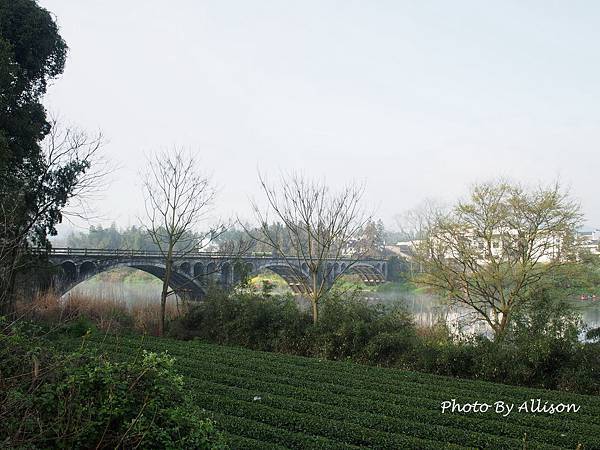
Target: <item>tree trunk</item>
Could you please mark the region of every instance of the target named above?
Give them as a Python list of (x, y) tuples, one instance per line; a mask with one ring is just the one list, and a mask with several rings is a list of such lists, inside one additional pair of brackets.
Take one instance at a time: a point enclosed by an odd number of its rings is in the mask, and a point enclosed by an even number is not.
[(494, 331), (495, 332), (494, 341), (498, 343), (502, 341), (503, 340), (507, 330), (509, 322), (509, 314), (507, 313), (502, 313), (502, 317), (497, 327)]
[(0, 290), (2, 293), (0, 300), (0, 315), (5, 316), (11, 316), (14, 311), (13, 294), (13, 290), (11, 281), (3, 276), (0, 282)]
[(0, 315), (6, 315), (4, 316), (12, 317), (15, 312), (15, 280), (16, 264), (18, 256), (16, 250), (12, 249), (4, 256), (3, 260), (5, 261), (6, 267), (0, 268)]
[(163, 280), (163, 285), (161, 295), (160, 311), (159, 326), (158, 335), (163, 338), (164, 335), (165, 326), (166, 304), (167, 292), (168, 288), (167, 279)]
[(312, 308), (313, 324), (316, 324), (318, 320), (318, 306), (317, 287), (319, 280), (320, 273), (318, 270), (311, 273), (312, 288), (312, 292), (310, 293), (310, 297)]
[(172, 262), (171, 258), (172, 254), (172, 249), (169, 249), (168, 255), (165, 266), (165, 272), (161, 294), (160, 316), (159, 323), (159, 336), (164, 337), (165, 326), (166, 304), (172, 269)]

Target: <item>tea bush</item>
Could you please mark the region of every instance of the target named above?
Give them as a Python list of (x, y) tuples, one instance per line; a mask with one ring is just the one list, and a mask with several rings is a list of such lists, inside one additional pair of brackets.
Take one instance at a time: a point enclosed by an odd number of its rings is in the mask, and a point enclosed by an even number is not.
[[(193, 397), (207, 409), (235, 448), (311, 448), (344, 449), (357, 447), (407, 449), (476, 448), (515, 449), (600, 448), (600, 397), (526, 388), (355, 364), (347, 361), (334, 361), (277, 354), (198, 342), (184, 342), (162, 338), (119, 337), (94, 334), (90, 338), (90, 345), (94, 345), (117, 360), (133, 360), (142, 348), (155, 352), (167, 350), (177, 357), (177, 364)], [(492, 404), (500, 399), (517, 405), (536, 397), (552, 403), (574, 404), (579, 406), (578, 412), (528, 414), (515, 411), (506, 417), (491, 410), (481, 414), (441, 413), (441, 402), (454, 399), (461, 403), (483, 402)], [(78, 340), (71, 338), (65, 345), (78, 346)]]
[(575, 315), (561, 303), (555, 303), (545, 292), (537, 292), (528, 309), (520, 311), (504, 338), (495, 341), (485, 336), (479, 336), (456, 340), (442, 323), (428, 329), (417, 329), (408, 313), (399, 308), (391, 310), (368, 304), (349, 295), (331, 295), (322, 302), (318, 324), (314, 325), (307, 314), (292, 298), (253, 291), (234, 292), (212, 291), (203, 302), (193, 307), (182, 317), (171, 323), (171, 336), (183, 339), (197, 338), (207, 342), (247, 347), (256, 350), (270, 351), (337, 360), (347, 359), (366, 364), (401, 368), (457, 377), (487, 380), (517, 385), (566, 390), (592, 394), (600, 392), (600, 344), (579, 342), (580, 325)]

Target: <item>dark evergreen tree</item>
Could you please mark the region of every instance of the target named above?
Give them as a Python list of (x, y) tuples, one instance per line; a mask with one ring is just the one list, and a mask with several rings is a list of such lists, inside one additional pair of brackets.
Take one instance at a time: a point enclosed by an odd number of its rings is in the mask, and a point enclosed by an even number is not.
[(42, 147), (42, 141), (52, 128), (41, 100), (50, 81), (63, 72), (68, 47), (58, 32), (58, 28), (50, 13), (32, 0), (0, 0), (0, 314), (12, 311), (15, 275), (21, 267), (25, 251), (29, 245), (49, 248), (48, 236), (56, 234), (55, 226), (62, 221), (62, 210), (78, 187), (82, 175), (90, 168), (90, 158), (73, 154), (48, 154)]

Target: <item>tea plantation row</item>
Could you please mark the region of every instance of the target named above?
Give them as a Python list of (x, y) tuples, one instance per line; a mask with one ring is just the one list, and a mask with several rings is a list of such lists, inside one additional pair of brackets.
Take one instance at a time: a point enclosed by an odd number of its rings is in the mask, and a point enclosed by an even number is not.
[[(198, 403), (211, 414), (234, 448), (431, 448), (569, 448), (574, 449), (581, 443), (585, 449), (600, 448), (600, 398), (552, 391), (521, 388), (484, 382), (462, 380), (432, 375), (307, 358), (288, 356), (206, 344), (145, 337), (92, 336), (88, 343), (117, 358), (135, 358), (142, 348), (153, 351), (167, 351), (177, 359), (177, 366)], [(441, 402), (452, 399), (462, 404), (478, 401), (492, 404), (497, 401), (515, 404), (515, 408), (507, 418), (493, 412), (465, 414), (442, 412)], [(518, 406), (528, 400), (538, 398), (549, 403), (571, 403), (582, 406), (578, 412), (555, 414), (517, 412)]]

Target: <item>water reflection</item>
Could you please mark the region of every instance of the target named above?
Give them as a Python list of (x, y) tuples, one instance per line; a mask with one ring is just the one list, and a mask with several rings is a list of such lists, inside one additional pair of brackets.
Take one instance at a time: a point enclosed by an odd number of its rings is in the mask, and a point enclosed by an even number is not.
[[(406, 292), (399, 291), (382, 294), (378, 293), (368, 293), (363, 297), (372, 304), (383, 304), (387, 306), (401, 305), (412, 314), (416, 324), (420, 326), (430, 327), (438, 323), (446, 323), (455, 334), (482, 334), (491, 335), (491, 329), (484, 323), (477, 320), (472, 311), (466, 308), (448, 305), (441, 298), (416, 291)], [(600, 301), (578, 302), (572, 305), (581, 317), (584, 327), (589, 328), (600, 327)]]
[(161, 283), (159, 279), (142, 282), (137, 282), (133, 283), (109, 281), (100, 279), (91, 279), (74, 287), (67, 295), (82, 297), (102, 301), (112, 301), (126, 304), (127, 306), (140, 305), (151, 305), (160, 303)]
[[(399, 305), (405, 308), (413, 317), (417, 325), (427, 327), (443, 322), (447, 323), (454, 332), (471, 334), (476, 333), (488, 333), (489, 331), (485, 325), (475, 321), (469, 310), (458, 307), (451, 307), (445, 303), (438, 297), (416, 291), (405, 291), (400, 289), (384, 293), (378, 292), (365, 292), (363, 298), (370, 303), (391, 306)], [(74, 295), (106, 301), (115, 301), (129, 305), (160, 304), (161, 281), (147, 274), (140, 275), (138, 270), (122, 273), (116, 273), (107, 272), (80, 284), (70, 291), (67, 295)], [(584, 323), (588, 328), (600, 327), (600, 301), (590, 302), (578, 302), (574, 305), (580, 313)]]
[(586, 325), (591, 328), (595, 328), (600, 327), (600, 304), (599, 300), (594, 302), (586, 302), (587, 304), (579, 306), (578, 310), (579, 309), (583, 320)]

